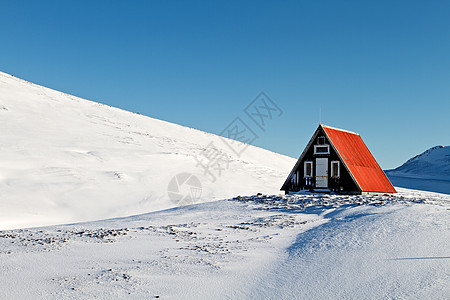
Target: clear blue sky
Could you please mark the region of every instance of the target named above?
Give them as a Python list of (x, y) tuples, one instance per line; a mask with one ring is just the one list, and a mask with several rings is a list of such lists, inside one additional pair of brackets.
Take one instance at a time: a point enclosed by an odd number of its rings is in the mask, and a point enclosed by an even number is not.
[(0, 70), (33, 82), (85, 98), (157, 118), (218, 134), (237, 116), (245, 116), (242, 109), (262, 91), (266, 92), (285, 113), (268, 124), (266, 132), (254, 128), (259, 137), (254, 144), (289, 156), (298, 157), (318, 124), (320, 107), (324, 124), (359, 132), (383, 168), (394, 168), (409, 158), (433, 146), (450, 145), (450, 1), (22, 1), (1, 1), (0, 14)]

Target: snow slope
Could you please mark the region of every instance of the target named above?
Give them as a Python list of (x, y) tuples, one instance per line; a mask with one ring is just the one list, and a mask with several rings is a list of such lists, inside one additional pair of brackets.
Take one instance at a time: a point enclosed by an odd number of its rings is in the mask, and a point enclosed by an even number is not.
[[(168, 183), (179, 173), (194, 174), (201, 183), (201, 198), (195, 200), (200, 202), (258, 193), (276, 193), (296, 160), (250, 145), (239, 158), (218, 136), (85, 100), (31, 83), (0, 72), (0, 229), (17, 228), (93, 220), (137, 214), (169, 208), (178, 205), (178, 201), (170, 201), (168, 194)], [(198, 165), (196, 160), (212, 141), (222, 156), (229, 159), (229, 165), (215, 181)]]
[(386, 171), (392, 175), (409, 177), (428, 178), (450, 180), (450, 146), (435, 146), (412, 158), (396, 169)]
[(450, 146), (435, 146), (412, 158), (396, 169), (385, 171), (392, 183), (397, 186), (408, 188), (424, 190), (450, 194)]
[(80, 224), (0, 232), (0, 298), (5, 299), (285, 299), (446, 299), (450, 293), (450, 205), (450, 196), (440, 194), (400, 189), (398, 194), (387, 196), (342, 196), (306, 194), (302, 195), (245, 197), (181, 207), (138, 216)]

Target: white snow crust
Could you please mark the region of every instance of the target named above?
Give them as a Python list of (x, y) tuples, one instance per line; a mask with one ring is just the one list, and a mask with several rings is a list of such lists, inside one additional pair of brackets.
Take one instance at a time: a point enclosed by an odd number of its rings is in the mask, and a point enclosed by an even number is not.
[(186, 206), (132, 217), (78, 224), (6, 231), (0, 232), (0, 298), (11, 299), (272, 299), (446, 299), (450, 293), (450, 255), (450, 195), (401, 189), (399, 194), (388, 196), (341, 196), (308, 194), (287, 196), (252, 196)]

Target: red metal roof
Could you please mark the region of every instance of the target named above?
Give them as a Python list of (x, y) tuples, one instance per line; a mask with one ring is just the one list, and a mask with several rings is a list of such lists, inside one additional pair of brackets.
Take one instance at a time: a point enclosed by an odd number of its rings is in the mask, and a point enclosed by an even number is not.
[(363, 192), (397, 193), (396, 191), (386, 176), (365, 144), (359, 134), (331, 127), (323, 125), (321, 125), (333, 146), (347, 167), (353, 177)]

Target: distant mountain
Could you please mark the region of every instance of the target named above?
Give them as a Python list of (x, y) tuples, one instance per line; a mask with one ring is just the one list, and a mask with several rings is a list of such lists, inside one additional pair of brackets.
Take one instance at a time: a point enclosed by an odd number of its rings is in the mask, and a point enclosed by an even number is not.
[(408, 177), (422, 178), (437, 179), (450, 180), (450, 146), (435, 146), (412, 158), (396, 169), (385, 171), (388, 175)]
[(450, 146), (435, 146), (416, 156), (410, 159), (398, 168), (390, 170), (386, 170), (385, 172), (394, 186), (411, 189), (428, 191), (440, 193), (450, 194)]

